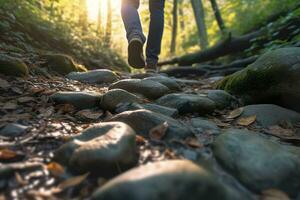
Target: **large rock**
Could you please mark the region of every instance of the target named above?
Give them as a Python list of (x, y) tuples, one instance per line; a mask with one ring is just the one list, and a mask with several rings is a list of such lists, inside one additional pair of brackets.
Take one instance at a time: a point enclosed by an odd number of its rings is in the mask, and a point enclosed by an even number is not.
[(156, 99), (170, 92), (169, 88), (164, 85), (163, 85), (158, 82), (157, 82), (150, 80), (130, 79), (123, 79), (125, 80), (121, 80), (113, 84), (108, 88), (111, 89), (123, 89), (129, 92), (134, 93), (140, 94), (150, 99)]
[(229, 108), (233, 106), (238, 104), (238, 100), (227, 92), (223, 90), (208, 90), (207, 93), (207, 97), (213, 101), (214, 101), (218, 109), (222, 109)]
[(285, 192), (294, 197), (300, 194), (300, 148), (290, 146), (282, 145), (262, 137), (257, 134), (259, 133), (252, 132), (245, 130), (229, 130), (219, 136), (218, 136), (213, 146), (213, 151), (218, 161), (246, 186), (256, 192), (260, 193), (264, 190), (272, 188), (276, 188)]
[(176, 108), (181, 114), (192, 113), (208, 114), (212, 113), (215, 109), (216, 107), (214, 102), (208, 98), (203, 96), (192, 94), (179, 93), (175, 93), (173, 94), (169, 94), (164, 96), (160, 98), (155, 102), (159, 104), (159, 105), (168, 106), (166, 107)]
[(67, 143), (63, 145), (57, 150), (55, 152), (54, 160), (68, 166), (73, 171), (81, 173), (88, 172), (92, 172), (102, 176), (109, 177), (117, 174), (120, 169), (125, 170), (133, 166), (137, 163), (138, 157), (136, 150), (135, 133), (128, 125), (120, 122), (110, 122), (108, 123), (101, 123), (88, 128), (79, 135), (74, 137)]
[(15, 123), (12, 123), (8, 124), (1, 129), (0, 130), (0, 134), (1, 136), (10, 137), (18, 137), (24, 134), (29, 127), (27, 126), (26, 126), (19, 124)]
[(0, 73), (6, 75), (11, 76), (15, 76), (22, 77), (27, 76), (29, 72), (28, 69), (27, 65), (22, 61), (19, 59), (4, 55), (0, 55)]
[(42, 56), (45, 60), (45, 64), (44, 62), (43, 66), (47, 67), (51, 70), (56, 72), (62, 75), (66, 75), (70, 73), (71, 72), (84, 71), (88, 71), (82, 66), (80, 66), (75, 63), (72, 57), (67, 55), (61, 54), (47, 54)]
[(256, 105), (249, 105), (244, 107), (242, 115), (239, 117), (242, 118), (247, 117), (255, 115), (256, 117), (256, 121), (257, 125), (259, 125), (263, 127), (267, 127), (275, 125), (280, 123), (286, 121), (293, 123), (300, 122), (300, 114), (294, 111), (286, 109), (276, 105), (268, 104), (260, 104)]
[(113, 72), (111, 70), (103, 69), (99, 69), (97, 70), (93, 70), (86, 72), (73, 72), (69, 73), (66, 77), (70, 79), (79, 81), (84, 83), (99, 84), (107, 83), (111, 83), (117, 80), (118, 80), (118, 76)]
[(186, 125), (181, 122), (167, 116), (147, 110), (144, 110), (140, 109), (142, 110), (128, 111), (124, 112), (114, 116), (108, 121), (120, 121), (125, 123), (129, 125), (135, 130), (137, 134), (140, 134), (147, 137), (149, 135), (149, 131), (153, 128), (164, 123), (165, 122), (167, 122), (169, 126), (166, 132), (165, 138), (163, 139), (185, 138), (188, 136), (192, 136), (193, 134), (190, 128)]
[(50, 100), (58, 104), (70, 104), (74, 106), (75, 108), (80, 109), (84, 109), (91, 108), (99, 106), (101, 99), (101, 95), (97, 93), (77, 92), (58, 92), (50, 96)]
[(205, 199), (210, 200), (231, 199), (225, 187), (217, 181), (217, 178), (204, 168), (193, 164), (191, 161), (177, 160), (166, 161), (148, 164), (131, 170), (113, 179), (97, 190), (92, 196), (92, 200), (104, 200), (108, 199), (113, 200), (123, 200), (125, 196), (127, 199), (134, 200), (179, 200), (186, 199), (184, 200)]
[(143, 101), (141, 98), (124, 90), (120, 89), (114, 89), (110, 90), (102, 96), (102, 98), (100, 104), (101, 107), (106, 110), (113, 111), (118, 107), (116, 106), (126, 103), (142, 103)]
[(170, 90), (175, 91), (180, 91), (181, 89), (180, 85), (175, 81), (177, 80), (164, 76), (151, 76), (153, 77), (144, 78), (144, 80), (151, 80), (162, 84), (169, 88)]
[(126, 111), (132, 110), (136, 110), (143, 109), (158, 113), (171, 117), (174, 117), (178, 115), (178, 110), (173, 108), (162, 106), (156, 104), (148, 103), (144, 104), (132, 103), (126, 103), (121, 105), (115, 110), (119, 113)]
[(249, 104), (260, 103), (273, 103), (282, 105), (300, 111), (300, 103), (299, 105), (300, 97), (300, 47), (295, 47), (293, 48), (284, 48), (269, 52), (263, 55), (255, 62), (244, 69), (226, 77), (220, 82), (217, 87), (225, 90), (233, 94), (243, 97), (244, 101)]

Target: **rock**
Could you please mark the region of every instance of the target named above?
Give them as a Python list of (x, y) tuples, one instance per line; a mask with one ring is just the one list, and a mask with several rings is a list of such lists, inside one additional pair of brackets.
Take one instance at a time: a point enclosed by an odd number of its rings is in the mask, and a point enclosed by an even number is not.
[(17, 58), (15, 58), (5, 55), (0, 55), (0, 73), (8, 76), (12, 76), (23, 77), (28, 75), (29, 71), (27, 66), (24, 62)]
[(131, 170), (115, 178), (108, 182), (102, 187), (99, 188), (92, 196), (92, 200), (102, 200), (106, 199), (115, 200), (123, 200), (125, 197), (131, 200), (162, 200), (160, 199), (169, 200), (179, 200), (184, 199), (186, 200), (201, 199), (217, 200), (222, 199), (231, 199), (224, 186), (217, 181), (217, 178), (208, 171), (202, 167), (194, 164), (191, 161), (177, 160), (172, 161), (166, 161), (148, 164)]
[(80, 109), (84, 109), (91, 108), (99, 106), (101, 99), (101, 95), (97, 93), (77, 92), (58, 92), (50, 96), (50, 100), (58, 104), (70, 104), (74, 106), (75, 108)]
[(147, 110), (140, 109), (142, 110), (128, 111), (124, 112), (114, 116), (108, 121), (120, 121), (125, 123), (132, 127), (136, 132), (138, 134), (142, 135), (146, 137), (149, 135), (149, 131), (153, 128), (164, 123), (165, 122), (167, 122), (169, 126), (166, 132), (166, 134), (164, 138), (168, 140), (170, 139), (179, 138), (181, 139), (193, 135), (192, 131), (191, 130), (188, 126), (181, 122), (167, 116)]
[(256, 123), (261, 126), (266, 128), (267, 127), (272, 126), (284, 121), (288, 121), (292, 123), (300, 122), (300, 114), (294, 111), (286, 109), (276, 105), (268, 104), (260, 104), (256, 105), (249, 105), (244, 107), (243, 112), (240, 118), (243, 118), (251, 116), (256, 115)]
[(130, 79), (123, 79), (125, 80), (121, 80), (113, 84), (108, 88), (111, 89), (123, 89), (129, 92), (134, 93), (140, 94), (150, 99), (156, 99), (170, 92), (169, 88), (157, 82), (152, 81), (150, 80)]
[(111, 83), (118, 80), (118, 76), (113, 72), (111, 70), (103, 69), (99, 69), (97, 70), (93, 70), (86, 72), (73, 72), (69, 73), (66, 77), (70, 79), (79, 81), (84, 83), (99, 84), (107, 83)]
[(224, 109), (230, 107), (231, 107), (238, 104), (238, 100), (227, 92), (223, 90), (208, 90), (207, 93), (207, 97), (213, 101), (214, 101), (218, 109)]
[(46, 62), (42, 65), (44, 66), (49, 68), (49, 69), (54, 71), (62, 75), (66, 75), (72, 72), (81, 71), (88, 71), (82, 66), (80, 66), (75, 63), (72, 57), (67, 55), (61, 54), (47, 54), (42, 57), (44, 58)]
[(100, 104), (101, 108), (111, 111), (115, 111), (115, 110), (119, 104), (120, 105), (124, 103), (142, 103), (143, 101), (141, 98), (124, 90), (120, 89), (111, 89), (113, 90), (109, 90), (106, 94), (105, 93), (102, 97)]
[(159, 105), (168, 106), (166, 107), (176, 108), (179, 112), (180, 114), (193, 113), (208, 114), (212, 113), (215, 109), (215, 103), (211, 100), (206, 97), (198, 95), (192, 94), (179, 93), (175, 93), (173, 94), (169, 94), (164, 96), (160, 98), (155, 102), (159, 104)]
[(107, 122), (94, 125), (87, 129), (77, 136), (73, 137), (69, 142), (63, 145), (57, 150), (55, 152), (54, 160), (68, 166), (72, 171), (80, 173), (91, 172), (101, 176), (110, 177), (118, 174), (120, 169), (125, 170), (133, 166), (137, 163), (138, 157), (136, 150), (135, 133), (128, 125), (120, 122)]
[(264, 54), (255, 62), (244, 69), (226, 77), (218, 83), (217, 88), (223, 89), (229, 92), (229, 93), (241, 96), (246, 104), (268, 103), (277, 104), (287, 107), (300, 112), (300, 103), (299, 105), (300, 97), (300, 47), (293, 47), (291, 48), (282, 48)]
[(300, 194), (300, 169), (299, 171), (300, 163), (300, 148), (280, 144), (262, 137), (257, 133), (245, 130), (237, 130), (231, 129), (217, 137), (217, 138), (213, 145), (213, 151), (218, 161), (247, 187), (256, 192), (261, 193), (263, 190), (271, 188), (276, 188), (285, 192), (294, 197)]
[(181, 89), (180, 85), (175, 81), (177, 80), (164, 76), (151, 76), (153, 77), (144, 78), (144, 80), (151, 80), (162, 84), (169, 88), (170, 90), (175, 91), (180, 91)]
[(145, 72), (147, 73), (142, 73), (134, 74), (130, 77), (133, 79), (142, 79), (150, 77), (161, 76), (165, 76), (165, 74), (158, 73), (160, 74), (156, 73), (149, 73)]
[(29, 127), (19, 124), (15, 123), (12, 123), (8, 124), (4, 127), (1, 129), (0, 130), (0, 134), (1, 136), (10, 137), (18, 137), (24, 134), (28, 128)]
[(171, 117), (174, 117), (178, 115), (178, 110), (176, 109), (163, 106), (162, 106), (155, 104), (149, 103), (145, 104), (131, 103), (126, 103), (121, 105), (116, 109), (117, 113), (125, 112), (123, 111), (136, 110), (143, 109), (158, 113)]
[(204, 132), (206, 132), (216, 135), (220, 134), (220, 130), (221, 131), (219, 127), (213, 122), (200, 118), (192, 118), (191, 120), (191, 124), (194, 128), (199, 129)]

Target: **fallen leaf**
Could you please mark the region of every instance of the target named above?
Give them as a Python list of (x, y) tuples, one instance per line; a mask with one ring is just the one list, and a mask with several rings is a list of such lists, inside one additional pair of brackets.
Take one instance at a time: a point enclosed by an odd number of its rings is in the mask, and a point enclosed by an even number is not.
[(140, 145), (145, 144), (146, 141), (144, 137), (137, 135), (136, 136), (136, 143)]
[(63, 104), (58, 106), (59, 108), (59, 112), (64, 113), (71, 113), (75, 111), (75, 107), (73, 105), (69, 104)]
[(289, 196), (285, 193), (282, 191), (275, 189), (268, 189), (263, 191), (260, 199), (263, 200), (290, 200)]
[(196, 137), (190, 137), (186, 139), (185, 142), (187, 145), (193, 148), (202, 148), (203, 146), (198, 140)]
[(62, 182), (58, 185), (58, 188), (62, 190), (64, 190), (68, 188), (73, 187), (80, 184), (81, 183), (88, 177), (89, 173), (84, 174), (79, 176), (73, 177)]
[(17, 109), (18, 105), (16, 103), (12, 102), (7, 102), (7, 104), (6, 102), (2, 108), (6, 110), (13, 110)]
[(77, 116), (88, 119), (95, 120), (102, 116), (103, 114), (103, 112), (101, 112), (93, 111), (89, 109), (84, 109), (86, 110), (82, 110), (76, 113)]
[(23, 186), (29, 183), (23, 179), (21, 175), (17, 172), (16, 171), (15, 176), (16, 180), (19, 184)]
[(8, 81), (5, 80), (0, 78), (0, 88), (5, 89), (7, 89), (11, 87), (11, 86)]
[(64, 167), (59, 164), (60, 163), (54, 162), (49, 163), (46, 167), (47, 167), (47, 168), (50, 172), (52, 174), (55, 176), (62, 176), (60, 175), (64, 174), (65, 170)]
[(169, 159), (177, 159), (177, 157), (173, 151), (169, 149), (166, 149), (164, 153), (165, 156)]
[(31, 97), (21, 97), (16, 100), (20, 103), (24, 103), (31, 102), (35, 100), (35, 98)]
[(230, 119), (234, 119), (238, 117), (242, 114), (244, 110), (242, 106), (241, 108), (236, 109), (230, 112), (229, 115), (228, 114), (226, 118)]
[(17, 155), (17, 153), (11, 150), (7, 149), (0, 149), (0, 159), (3, 160), (8, 160), (16, 157)]
[(149, 131), (149, 135), (151, 139), (156, 140), (160, 140), (164, 137), (169, 126), (167, 122), (165, 122), (153, 128)]
[(294, 130), (292, 129), (286, 129), (281, 127), (277, 125), (273, 126), (272, 126), (267, 129), (264, 130), (265, 132), (266, 133), (277, 137), (286, 142), (287, 142), (299, 145), (300, 143), (300, 137), (297, 135), (296, 135)]
[(244, 126), (248, 126), (252, 124), (256, 121), (256, 115), (252, 115), (254, 116), (251, 116), (239, 119), (237, 123), (239, 125)]

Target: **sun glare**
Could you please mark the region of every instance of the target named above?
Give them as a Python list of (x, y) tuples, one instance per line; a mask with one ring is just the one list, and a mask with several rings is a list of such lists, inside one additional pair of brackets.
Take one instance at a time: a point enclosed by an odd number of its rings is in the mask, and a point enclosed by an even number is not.
[(121, 9), (120, 8), (120, 1), (122, 0), (86, 0), (87, 4), (89, 20), (92, 21), (97, 21), (98, 17), (99, 3), (101, 6), (101, 13), (103, 18), (105, 18), (107, 13), (107, 1), (111, 1), (112, 9), (113, 11)]

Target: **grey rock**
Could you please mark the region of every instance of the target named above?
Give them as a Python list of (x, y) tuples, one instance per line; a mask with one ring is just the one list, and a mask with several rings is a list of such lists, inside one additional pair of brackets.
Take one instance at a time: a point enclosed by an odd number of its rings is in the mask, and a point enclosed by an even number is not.
[(174, 117), (178, 115), (178, 110), (176, 109), (163, 106), (162, 106), (155, 104), (149, 103), (145, 104), (131, 103), (125, 103), (118, 107), (116, 111), (119, 113), (126, 111), (132, 110), (136, 110), (143, 109), (158, 113), (171, 117)]
[(191, 113), (208, 114), (212, 113), (215, 109), (216, 107), (214, 102), (208, 98), (207, 97), (193, 94), (177, 93), (173, 93), (175, 94), (169, 94), (164, 96), (160, 98), (155, 102), (159, 104), (159, 105), (168, 106), (166, 107), (176, 108), (179, 112), (181, 114)]
[(280, 189), (293, 197), (299, 195), (300, 187), (300, 148), (284, 145), (278, 143), (262, 137), (257, 133), (245, 130), (237, 130), (231, 129), (217, 137), (217, 138), (213, 145), (213, 151), (217, 159), (220, 163), (246, 186), (253, 191), (260, 193), (265, 189), (274, 188)]
[(0, 134), (1, 136), (10, 137), (16, 137), (20, 136), (24, 134), (28, 128), (28, 126), (26, 126), (19, 124), (15, 123), (11, 123), (9, 124), (8, 124), (1, 129), (0, 130)]
[(115, 200), (123, 200), (125, 197), (131, 200), (162, 200), (160, 199), (169, 200), (179, 200), (186, 199), (184, 200), (205, 199), (214, 200), (225, 199), (231, 199), (225, 187), (217, 181), (216, 177), (207, 170), (200, 166), (195, 165), (190, 161), (174, 160), (172, 161), (166, 161), (148, 164), (131, 170), (113, 179), (97, 190), (92, 196), (92, 200), (102, 200), (106, 199)]
[(140, 94), (150, 99), (156, 99), (170, 92), (169, 88), (157, 82), (155, 82), (151, 80), (129, 79), (124, 79), (113, 84), (108, 88), (111, 89), (123, 89), (129, 92), (134, 93)]
[(224, 109), (230, 107), (234, 105), (237, 105), (238, 103), (237, 99), (231, 95), (227, 92), (223, 90), (208, 90), (207, 93), (207, 97), (213, 101), (214, 101), (218, 109)]
[(119, 105), (125, 103), (142, 103), (143, 101), (141, 98), (133, 94), (121, 89), (113, 89), (109, 91), (103, 95), (101, 100), (100, 105), (102, 108), (110, 111), (114, 111), (117, 107)]
[(146, 80), (152, 80), (152, 81), (160, 83), (168, 87), (170, 90), (175, 91), (180, 91), (181, 89), (180, 85), (175, 81), (177, 80), (168, 77), (162, 76), (152, 76), (154, 77), (150, 77), (143, 79)]
[(244, 110), (240, 118), (245, 117), (256, 115), (256, 123), (261, 126), (264, 127), (272, 126), (278, 124), (283, 121), (287, 121), (293, 123), (300, 122), (300, 114), (294, 111), (286, 109), (276, 105), (268, 104), (259, 104), (257, 105), (249, 105), (244, 107)]
[(99, 84), (106, 83), (111, 83), (118, 80), (118, 76), (113, 72), (111, 70), (103, 69), (99, 69), (97, 70), (93, 70), (86, 72), (73, 72), (69, 73), (66, 77), (70, 79), (79, 81), (85, 83)]
[(135, 133), (129, 126), (121, 122), (111, 122), (107, 123), (101, 123), (88, 128), (79, 135), (74, 137), (70, 141), (63, 145), (57, 150), (55, 152), (54, 160), (68, 166), (72, 171), (82, 173), (87, 172), (91, 172), (102, 176), (109, 177), (117, 174), (120, 169), (124, 170), (128, 169), (136, 164), (138, 159), (138, 156), (136, 152)]
[(149, 131), (153, 128), (164, 123), (165, 122), (167, 122), (169, 126), (168, 128), (164, 139), (168, 139), (166, 140), (177, 138), (185, 138), (188, 136), (192, 136), (193, 134), (190, 128), (185, 124), (181, 122), (167, 116), (147, 110), (136, 110), (134, 111), (127, 111), (114, 116), (108, 121), (120, 121), (125, 123), (132, 127), (136, 132), (136, 133), (147, 137), (149, 135)]
[(208, 132), (212, 134), (216, 135), (220, 134), (221, 129), (213, 122), (211, 122), (211, 121), (200, 118), (192, 118), (191, 120), (191, 124), (194, 128), (199, 129), (204, 132)]
[(167, 76), (166, 74), (160, 73), (149, 73), (145, 72), (147, 73), (140, 73), (132, 75), (131, 78), (136, 79), (141, 79), (150, 77), (161, 76)]
[(99, 106), (100, 101), (101, 99), (101, 95), (97, 93), (77, 92), (58, 92), (50, 96), (50, 100), (58, 104), (70, 104), (74, 106), (75, 108), (80, 109), (84, 109), (91, 108)]

